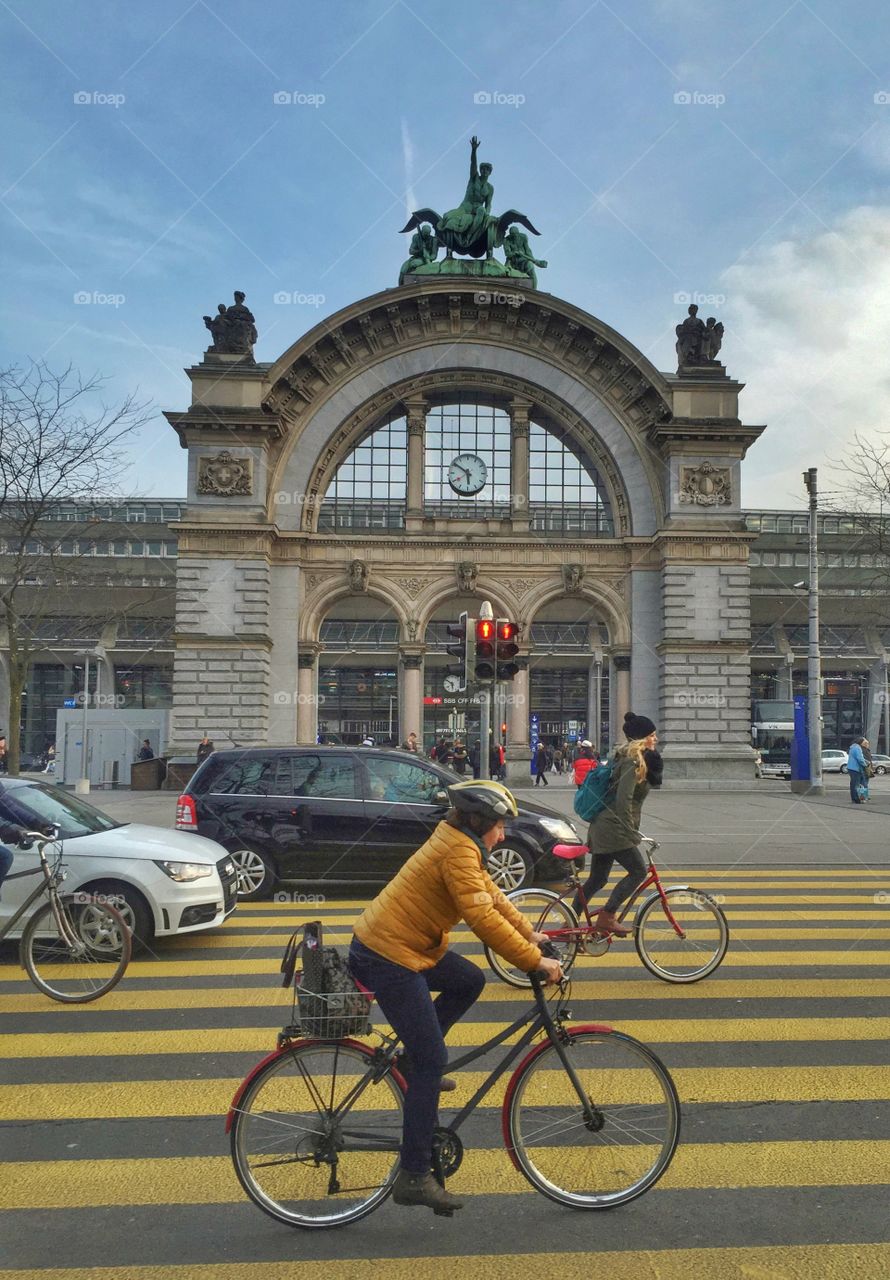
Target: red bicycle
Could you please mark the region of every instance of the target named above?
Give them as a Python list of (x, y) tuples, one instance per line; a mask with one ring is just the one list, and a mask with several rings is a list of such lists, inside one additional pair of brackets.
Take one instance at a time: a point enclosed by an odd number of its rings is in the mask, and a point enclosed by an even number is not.
[[(648, 875), (622, 909), (617, 919), (623, 922), (638, 902), (632, 926), (636, 949), (643, 964), (653, 975), (672, 983), (693, 983), (713, 973), (724, 959), (729, 943), (729, 929), (724, 913), (713, 895), (687, 885), (664, 887), (652, 857), (659, 843), (645, 836)], [(591, 913), (575, 863), (589, 851), (585, 845), (556, 845), (551, 852), (571, 865), (567, 885), (561, 893), (545, 889), (519, 889), (507, 895), (512, 904), (527, 918), (534, 931), (547, 935), (557, 954), (564, 974), (569, 972), (579, 953), (601, 957), (610, 947), (616, 935), (599, 931), (596, 916)], [(499, 978), (513, 987), (529, 988), (529, 975), (510, 965), (486, 946), (485, 953), (490, 966)], [(578, 896), (585, 919), (581, 920), (571, 900)]]

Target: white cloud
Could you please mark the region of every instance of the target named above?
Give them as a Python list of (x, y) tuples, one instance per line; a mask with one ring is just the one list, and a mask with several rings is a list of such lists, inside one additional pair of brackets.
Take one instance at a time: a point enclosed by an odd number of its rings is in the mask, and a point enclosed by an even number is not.
[(728, 299), (721, 313), (728, 329), (722, 354), (730, 373), (748, 383), (740, 401), (743, 421), (768, 424), (768, 430), (751, 451), (743, 471), (746, 505), (803, 505), (802, 468), (819, 465), (821, 489), (839, 488), (842, 481), (831, 461), (842, 456), (854, 433), (890, 430), (890, 209), (864, 205), (843, 215), (830, 230), (786, 240), (760, 250), (723, 273), (721, 286)]

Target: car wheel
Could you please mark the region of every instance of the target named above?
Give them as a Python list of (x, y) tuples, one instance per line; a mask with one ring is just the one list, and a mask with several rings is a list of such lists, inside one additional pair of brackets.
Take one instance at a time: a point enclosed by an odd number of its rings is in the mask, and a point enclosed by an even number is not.
[(839, 773), (845, 774), (849, 771), (846, 764), (842, 764), (839, 769)]
[(231, 851), (231, 857), (234, 864), (237, 878), (237, 896), (240, 901), (253, 901), (270, 897), (277, 881), (275, 870), (269, 857), (252, 849), (240, 848)]
[(875, 767), (875, 773), (878, 775), (882, 775), (886, 774), (887, 770), (885, 766), (879, 765)]
[(494, 883), (505, 893), (531, 885), (533, 879), (534, 865), (532, 857), (518, 846), (504, 845), (491, 850), (486, 861), (486, 868)]
[(151, 943), (154, 937), (154, 925), (152, 913), (142, 894), (131, 885), (121, 882), (107, 881), (84, 886), (82, 891), (102, 895), (106, 895), (111, 898), (123, 917), (133, 936), (134, 950), (144, 948)]

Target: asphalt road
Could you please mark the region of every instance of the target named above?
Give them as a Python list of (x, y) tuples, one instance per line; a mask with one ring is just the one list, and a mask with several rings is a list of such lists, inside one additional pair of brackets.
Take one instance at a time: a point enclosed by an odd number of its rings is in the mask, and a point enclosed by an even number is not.
[[(754, 783), (747, 792), (689, 794), (668, 790), (651, 793), (644, 808), (643, 829), (661, 842), (660, 861), (666, 867), (704, 863), (715, 865), (762, 865), (845, 864), (851, 867), (890, 865), (890, 775), (872, 780), (869, 804), (856, 807), (850, 803), (847, 779), (839, 775), (826, 775), (826, 796), (811, 799), (792, 795), (786, 782), (767, 779)], [(175, 820), (176, 794), (168, 792), (93, 791), (90, 801), (120, 821), (135, 821), (172, 826)], [(567, 777), (551, 776), (550, 786), (524, 789), (518, 794), (545, 803), (564, 815), (572, 817), (573, 786)]]
[[(579, 960), (571, 1003), (577, 1020), (608, 1021), (653, 1045), (675, 1077), (683, 1108), (682, 1145), (660, 1185), (632, 1204), (599, 1216), (560, 1208), (517, 1179), (502, 1146), (497, 1106), (480, 1108), (464, 1131), (469, 1152), (452, 1185), (468, 1204), (452, 1221), (387, 1203), (371, 1217), (339, 1232), (300, 1233), (271, 1221), (245, 1198), (231, 1170), (222, 1121), (238, 1080), (270, 1049), (291, 1008), (276, 971), (284, 942), (307, 909), (278, 903), (244, 904), (220, 931), (166, 942), (133, 963), (120, 987), (95, 1006), (52, 1006), (25, 982), (10, 948), (0, 952), (0, 1280), (304, 1280), (368, 1275), (372, 1259), (391, 1280), (548, 1275), (611, 1280), (618, 1269), (649, 1279), (880, 1277), (890, 1273), (890, 1223), (886, 1212), (890, 1161), (890, 958), (890, 911), (883, 872), (847, 855), (829, 867), (676, 865), (677, 876), (720, 893), (733, 933), (729, 953), (717, 974), (692, 987), (666, 985), (643, 970), (630, 941), (617, 943), (604, 958)], [(491, 980), (477, 1006), (450, 1036), (454, 1044), (472, 1045), (516, 1013), (528, 998)], [(359, 900), (339, 900), (321, 906), (331, 941), (346, 943)], [(788, 798), (753, 799), (751, 823), (776, 823)], [(454, 936), (459, 950), (483, 965), (479, 944), (463, 929)], [(666, 835), (674, 805), (665, 795), (651, 813)], [(727, 822), (734, 841), (745, 842), (741, 811)], [(686, 812), (682, 829), (687, 835), (708, 822)], [(458, 1106), (468, 1094), (469, 1082), (459, 1077)], [(869, 829), (884, 822), (857, 812)]]

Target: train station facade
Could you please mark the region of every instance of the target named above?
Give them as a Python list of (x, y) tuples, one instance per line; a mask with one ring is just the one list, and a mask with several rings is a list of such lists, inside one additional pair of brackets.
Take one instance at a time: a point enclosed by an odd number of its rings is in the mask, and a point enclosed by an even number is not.
[(749, 548), (754, 539), (739, 504), (741, 463), (763, 428), (741, 422), (740, 386), (720, 364), (662, 374), (625, 338), (575, 305), (531, 288), (495, 293), (472, 278), (408, 278), (406, 283), (357, 302), (319, 324), (269, 365), (212, 350), (190, 370), (192, 405), (167, 415), (188, 455), (188, 495), (178, 534), (172, 738), (188, 748), (207, 730), (216, 743), (314, 742), (320, 734), (352, 742), (365, 734), (402, 741), (411, 730), (425, 741), (458, 722), (472, 735), (474, 707), (454, 709), (444, 690), (446, 626), (486, 601), (521, 627), (520, 669), (502, 705), (510, 771), (527, 773), (531, 716), (543, 738), (586, 736), (602, 746), (615, 740), (626, 710), (656, 718), (676, 785), (751, 779), (751, 630)]

